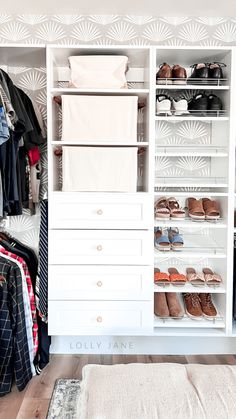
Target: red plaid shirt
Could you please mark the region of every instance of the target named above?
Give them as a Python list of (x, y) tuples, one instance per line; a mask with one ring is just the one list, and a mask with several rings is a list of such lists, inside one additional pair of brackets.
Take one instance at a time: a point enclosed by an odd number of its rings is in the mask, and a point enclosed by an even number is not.
[(33, 325), (32, 331), (33, 335), (34, 350), (34, 354), (36, 354), (38, 349), (38, 328), (36, 310), (35, 298), (31, 279), (28, 269), (28, 268), (24, 259), (5, 249), (1, 247), (0, 248), (0, 252), (11, 258), (16, 260), (21, 264), (23, 271), (25, 275), (27, 286), (29, 297), (31, 310)]

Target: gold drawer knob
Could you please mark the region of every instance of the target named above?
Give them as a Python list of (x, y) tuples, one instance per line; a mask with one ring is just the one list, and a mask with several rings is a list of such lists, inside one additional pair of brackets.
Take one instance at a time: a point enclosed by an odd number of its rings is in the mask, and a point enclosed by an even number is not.
[(100, 323), (103, 321), (102, 317), (100, 316), (97, 317), (97, 322)]
[(102, 249), (102, 245), (98, 245), (97, 248), (98, 251), (102, 251), (103, 247)]
[(98, 281), (97, 284), (98, 287), (102, 287), (103, 283), (102, 285), (102, 281)]
[(102, 209), (98, 209), (97, 211), (97, 215), (102, 215), (103, 214), (103, 210)]

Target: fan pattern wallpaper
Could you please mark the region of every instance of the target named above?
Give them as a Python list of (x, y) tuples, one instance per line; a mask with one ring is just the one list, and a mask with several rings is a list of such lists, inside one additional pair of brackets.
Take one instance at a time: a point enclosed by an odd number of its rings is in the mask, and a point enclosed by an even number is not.
[[(64, 45), (77, 44), (92, 44), (103, 45), (120, 44), (143, 45), (166, 45), (173, 46), (196, 45), (213, 46), (236, 45), (236, 18), (210, 17), (161, 17), (128, 15), (124, 16), (114, 15), (30, 15), (24, 14), (20, 15), (0, 14), (0, 44), (46, 44), (55, 43)], [(46, 123), (46, 76), (45, 69), (13, 68), (8, 70), (16, 84), (26, 91), (38, 104)], [(185, 144), (194, 139), (198, 143), (208, 143), (210, 139), (208, 130), (202, 125), (180, 126), (176, 137), (171, 136), (170, 127), (163, 124), (159, 129), (158, 135), (161, 144)], [(11, 233), (27, 244), (37, 249), (39, 225), (39, 215), (31, 216), (25, 211), (23, 215), (18, 217), (11, 217), (8, 221), (8, 227)], [(194, 169), (202, 171), (207, 170), (207, 163), (206, 158), (192, 161), (184, 159), (175, 162), (175, 170), (193, 171)], [(41, 194), (43, 195), (47, 187), (47, 163), (45, 147), (42, 151), (42, 185)], [(170, 163), (163, 158), (158, 163), (168, 172)]]
[(104, 44), (117, 44), (122, 43), (138, 45), (158, 44), (163, 45), (205, 45), (216, 46), (236, 43), (236, 17), (230, 19), (221, 17), (200, 17), (196, 18), (186, 17), (165, 17), (143, 16), (127, 15), (125, 16), (115, 15), (19, 15), (0, 14), (0, 43), (51, 43), (68, 44), (81, 43)]

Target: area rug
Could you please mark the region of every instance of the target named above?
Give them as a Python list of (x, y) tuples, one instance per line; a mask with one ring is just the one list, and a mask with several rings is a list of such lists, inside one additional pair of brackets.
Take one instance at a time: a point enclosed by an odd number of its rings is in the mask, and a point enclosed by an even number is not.
[(80, 380), (70, 379), (58, 379), (56, 381), (47, 416), (47, 419), (77, 419), (77, 411), (78, 399), (81, 391), (80, 386)]

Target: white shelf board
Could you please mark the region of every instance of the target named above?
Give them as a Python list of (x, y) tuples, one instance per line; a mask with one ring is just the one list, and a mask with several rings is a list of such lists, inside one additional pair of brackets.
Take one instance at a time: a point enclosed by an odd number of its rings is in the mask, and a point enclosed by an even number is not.
[(201, 149), (195, 147), (189, 148), (187, 147), (189, 146), (181, 147), (174, 147), (157, 146), (156, 149), (155, 155), (156, 157), (167, 156), (192, 156), (213, 157), (227, 157), (228, 155), (227, 150), (219, 150), (216, 148), (205, 147)]
[(200, 85), (192, 84), (193, 85), (188, 84), (184, 84), (180, 85), (176, 84), (157, 84), (156, 87), (157, 91), (158, 89), (165, 90), (229, 90), (231, 86), (227, 85), (221, 85), (219, 86), (215, 85), (210, 85), (198, 84)]
[(155, 116), (155, 120), (158, 121), (168, 121), (172, 122), (185, 121), (203, 121), (207, 122), (208, 121), (217, 122), (228, 121), (229, 119), (229, 117), (221, 116), (223, 117), (217, 117), (211, 116), (213, 117), (207, 116), (209, 117), (191, 116)]
[(163, 319), (158, 317), (154, 315), (154, 328), (158, 327), (159, 328), (172, 328), (172, 327), (176, 328), (180, 328), (189, 327), (194, 329), (199, 327), (202, 328), (223, 328), (225, 327), (225, 323), (224, 319), (220, 316), (216, 316), (214, 320), (210, 320), (204, 317), (199, 318), (198, 320), (194, 319), (192, 319), (186, 315), (184, 315), (184, 317), (180, 319), (173, 319), (169, 318)]
[(226, 336), (224, 329), (220, 329), (200, 328), (202, 327), (196, 328), (189, 327), (187, 328), (176, 328), (175, 326), (168, 328), (159, 328), (158, 326), (154, 326), (154, 335), (159, 336), (174, 337), (172, 336), (181, 337), (212, 337), (222, 337)]
[(84, 142), (80, 141), (79, 142), (71, 141), (64, 141), (58, 140), (60, 141), (51, 141), (52, 146), (53, 145), (66, 146), (70, 145), (71, 146), (117, 146), (121, 146), (140, 147), (146, 147), (150, 144), (147, 142), (106, 142), (98, 141), (100, 142), (88, 141)]
[[(177, 197), (227, 197), (228, 195), (228, 193), (216, 192), (195, 191), (188, 191), (185, 190), (181, 191), (173, 192), (176, 198)], [(161, 196), (165, 195), (165, 192), (161, 191), (156, 191), (155, 193), (154, 191), (154, 196)]]
[(215, 178), (217, 177), (205, 177), (201, 176), (203, 177), (184, 178), (186, 177), (156, 177), (155, 179), (155, 183), (154, 188), (163, 187), (200, 187), (213, 188), (217, 187), (222, 188), (226, 188), (228, 187), (227, 178), (223, 177)]
[(154, 255), (155, 265), (157, 265), (161, 258), (162, 259), (173, 258), (190, 259), (188, 258), (195, 259), (207, 258), (214, 259), (226, 259), (228, 255), (221, 253), (216, 253), (204, 251), (200, 252), (194, 251), (196, 252), (188, 252), (187, 250), (177, 251), (160, 251), (154, 250)]
[(180, 230), (180, 234), (183, 238), (184, 244), (183, 250), (179, 251), (174, 250), (166, 251), (154, 249), (156, 256), (163, 253), (166, 254), (172, 253), (172, 255), (177, 257), (186, 252), (187, 253), (192, 256), (193, 255), (201, 253), (206, 253), (214, 255), (226, 255), (224, 246), (220, 246), (210, 235), (205, 235), (198, 232), (192, 233), (186, 232), (182, 233)]
[(145, 96), (149, 94), (149, 89), (144, 88), (130, 89), (95, 89), (67, 88), (51, 88), (51, 94), (55, 95), (68, 94), (100, 94), (104, 95), (108, 94), (117, 95), (138, 95)]
[(154, 292), (167, 292), (186, 293), (184, 292), (192, 293), (209, 292), (212, 294), (225, 294), (226, 292), (225, 286), (222, 284), (218, 285), (220, 286), (214, 286), (216, 287), (210, 286), (210, 287), (205, 284), (201, 286), (195, 286), (190, 283), (187, 282), (186, 284), (182, 285), (174, 285), (170, 283), (165, 285), (158, 285), (154, 284)]
[(215, 222), (202, 221), (202, 222), (193, 221), (189, 218), (184, 219), (186, 220), (182, 220), (176, 219), (174, 220), (172, 219), (164, 221), (165, 220), (154, 220), (154, 226), (157, 227), (178, 227), (198, 229), (208, 228), (211, 229), (220, 229), (227, 228), (227, 224), (226, 220), (222, 219)]

